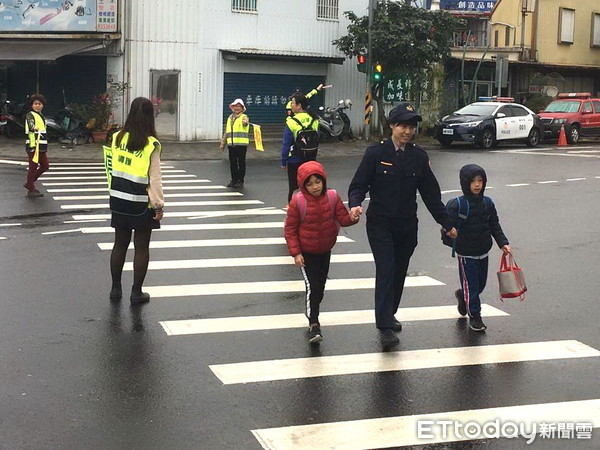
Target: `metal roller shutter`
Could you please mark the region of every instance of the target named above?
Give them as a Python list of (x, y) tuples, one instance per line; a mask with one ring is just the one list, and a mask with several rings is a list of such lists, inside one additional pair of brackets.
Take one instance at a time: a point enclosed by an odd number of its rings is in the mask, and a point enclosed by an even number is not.
[[(242, 98), (246, 105), (247, 112), (252, 122), (259, 124), (283, 124), (286, 116), (285, 107), (290, 95), (298, 88), (304, 93), (308, 92), (324, 82), (324, 78), (320, 76), (238, 73), (224, 73), (223, 124), (231, 113), (229, 105), (235, 98)], [(315, 111), (323, 104), (323, 93), (313, 96), (310, 102), (310, 108)]]

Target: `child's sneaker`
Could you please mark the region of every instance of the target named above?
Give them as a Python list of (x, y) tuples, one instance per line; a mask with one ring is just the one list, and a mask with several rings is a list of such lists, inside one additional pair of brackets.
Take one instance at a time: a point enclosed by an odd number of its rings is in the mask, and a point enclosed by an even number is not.
[(317, 324), (311, 324), (308, 331), (309, 333), (309, 343), (312, 344), (316, 344), (322, 341), (323, 337), (321, 331), (320, 326), (317, 322)]
[(466, 303), (465, 303), (463, 291), (462, 289), (457, 289), (455, 292), (455, 296), (458, 302), (458, 311), (460, 315), (465, 316), (467, 315)]
[(473, 331), (482, 332), (480, 331), (485, 331), (487, 329), (486, 325), (482, 322), (481, 316), (474, 316), (470, 318), (469, 326)]

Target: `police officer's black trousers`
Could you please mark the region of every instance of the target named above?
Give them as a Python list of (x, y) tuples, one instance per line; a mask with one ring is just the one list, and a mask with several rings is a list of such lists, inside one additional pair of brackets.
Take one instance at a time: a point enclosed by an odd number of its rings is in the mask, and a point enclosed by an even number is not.
[(306, 287), (305, 312), (310, 324), (320, 323), (318, 319), (320, 308), (320, 304), (323, 298), (325, 287), (330, 265), (331, 251), (325, 253), (317, 254), (302, 252), (306, 266), (301, 268)]
[(244, 181), (246, 170), (246, 160), (247, 146), (228, 146), (230, 167), (231, 177), (231, 181), (235, 183), (243, 183)]
[(394, 317), (400, 302), (410, 259), (417, 244), (417, 219), (395, 219), (378, 216), (367, 216), (366, 230), (375, 261), (376, 269), (375, 304), (375, 313), (376, 325), (378, 329), (392, 329)]
[(298, 188), (297, 179), (297, 175), (298, 169), (301, 163), (293, 163), (287, 162), (287, 168), (288, 184), (289, 188), (288, 193), (288, 203), (289, 203), (294, 192)]

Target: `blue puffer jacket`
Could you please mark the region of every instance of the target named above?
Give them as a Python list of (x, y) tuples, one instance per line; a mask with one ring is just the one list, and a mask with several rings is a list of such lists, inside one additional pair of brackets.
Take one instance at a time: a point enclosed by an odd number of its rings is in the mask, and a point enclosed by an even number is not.
[[(454, 225), (458, 230), (458, 237), (456, 243), (456, 253), (462, 256), (479, 256), (487, 254), (492, 246), (492, 236), (500, 248), (510, 244), (500, 225), (498, 216), (495, 206), (491, 200), (488, 205), (484, 200), (484, 194), (487, 181), (487, 176), (483, 168), (474, 164), (470, 164), (461, 168), (459, 178), (464, 197), (469, 203), (469, 213), (467, 219), (460, 224), (458, 219), (459, 205), (456, 198), (450, 200), (447, 205), (448, 214), (454, 219)], [(484, 185), (480, 195), (473, 195), (470, 190), (470, 183), (478, 174), (482, 177)]]

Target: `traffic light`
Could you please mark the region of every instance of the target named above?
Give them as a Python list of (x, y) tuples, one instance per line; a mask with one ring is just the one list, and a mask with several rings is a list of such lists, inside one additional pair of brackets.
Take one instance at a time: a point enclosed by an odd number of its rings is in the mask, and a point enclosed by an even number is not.
[(375, 67), (374, 65), (373, 78), (373, 82), (378, 83), (382, 81), (383, 79), (382, 69), (382, 65), (380, 63), (376, 63)]
[(357, 68), (359, 72), (366, 73), (366, 68), (367, 70), (366, 63), (366, 55), (362, 54), (358, 54), (360, 55), (357, 55)]

